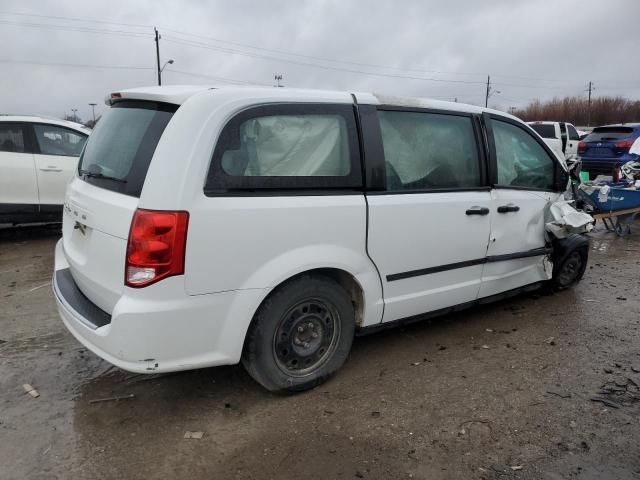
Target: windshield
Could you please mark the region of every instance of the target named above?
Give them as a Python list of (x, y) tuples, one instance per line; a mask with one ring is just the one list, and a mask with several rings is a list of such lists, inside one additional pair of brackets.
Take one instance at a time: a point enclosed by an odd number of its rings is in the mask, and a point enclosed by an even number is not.
[(90, 136), (79, 163), (78, 173), (84, 181), (100, 187), (133, 196), (139, 197), (150, 162), (158, 142), (166, 126), (177, 108), (177, 106), (145, 101), (123, 101), (117, 103), (101, 118)]
[(541, 137), (546, 138), (557, 138), (555, 135), (555, 126), (551, 124), (530, 124), (531, 128), (533, 128)]
[(633, 133), (634, 129), (630, 127), (598, 127), (593, 130), (593, 132), (583, 139), (586, 142), (611, 141), (622, 139), (627, 137)]

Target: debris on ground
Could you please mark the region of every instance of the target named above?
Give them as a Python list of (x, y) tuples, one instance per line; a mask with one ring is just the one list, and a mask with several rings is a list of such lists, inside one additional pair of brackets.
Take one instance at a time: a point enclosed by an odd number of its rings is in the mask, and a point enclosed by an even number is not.
[(38, 398), (40, 395), (36, 389), (34, 388), (29, 384), (24, 384), (22, 385), (26, 393), (27, 393), (33, 397), (34, 398)]
[(200, 431), (186, 431), (183, 438), (186, 439), (199, 439), (203, 438), (204, 432)]
[(546, 339), (545, 338), (545, 343), (546, 343), (552, 346), (556, 345), (555, 338), (556, 337), (550, 337)]
[(602, 403), (612, 408), (619, 408), (623, 406), (629, 406), (640, 401), (640, 389), (637, 383), (633, 380), (629, 378), (625, 378), (616, 380), (609, 381), (602, 385), (595, 395), (590, 398), (591, 401)]
[(127, 394), (129, 395), (117, 396), (110, 397), (95, 399), (89, 400), (89, 403), (92, 404), (115, 401), (125, 400), (134, 398), (136, 396), (133, 394)]
[(557, 392), (558, 391), (548, 390), (547, 391), (546, 393), (563, 398), (570, 398), (572, 397), (571, 393)]

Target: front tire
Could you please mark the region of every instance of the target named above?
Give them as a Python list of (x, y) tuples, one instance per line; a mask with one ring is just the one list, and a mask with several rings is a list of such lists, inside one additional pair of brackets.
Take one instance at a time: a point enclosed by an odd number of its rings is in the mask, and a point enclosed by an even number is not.
[(554, 271), (551, 283), (553, 289), (557, 291), (564, 290), (573, 286), (579, 282), (582, 278), (586, 269), (588, 258), (588, 248), (577, 248), (566, 255), (558, 264), (554, 266)]
[(326, 381), (345, 363), (351, 347), (355, 330), (355, 311), (349, 295), (342, 287), (331, 279), (321, 275), (305, 275), (289, 281), (272, 292), (259, 308), (248, 331), (242, 358), (242, 363), (250, 375), (268, 390), (276, 392), (297, 392), (312, 388)]

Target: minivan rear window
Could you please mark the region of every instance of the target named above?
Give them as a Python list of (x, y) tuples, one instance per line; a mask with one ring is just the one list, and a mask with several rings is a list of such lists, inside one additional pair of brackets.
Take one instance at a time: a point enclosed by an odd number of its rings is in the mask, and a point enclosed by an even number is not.
[(627, 137), (633, 133), (634, 129), (630, 127), (596, 127), (588, 136), (584, 138), (584, 142), (613, 141), (622, 139)]
[(90, 136), (80, 160), (78, 170), (80, 177), (85, 181), (99, 187), (139, 198), (152, 156), (165, 128), (177, 109), (176, 105), (144, 101), (122, 101), (117, 103), (101, 118)]
[(557, 138), (555, 135), (555, 126), (550, 124), (530, 124), (530, 127), (536, 131), (541, 137), (550, 139)]

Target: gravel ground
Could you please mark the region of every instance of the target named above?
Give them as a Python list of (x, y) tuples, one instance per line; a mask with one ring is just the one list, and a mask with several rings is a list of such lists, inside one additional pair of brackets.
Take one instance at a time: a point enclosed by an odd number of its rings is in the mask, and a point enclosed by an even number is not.
[[(334, 379), (310, 392), (294, 396), (275, 396), (264, 391), (238, 366), (163, 375), (133, 375), (111, 366), (77, 344), (58, 319), (49, 283), (53, 262), (53, 247), (60, 233), (56, 228), (0, 229), (0, 479), (236, 479), (353, 479), (640, 479), (640, 274), (640, 233), (621, 238), (606, 232), (591, 234), (590, 265), (582, 282), (575, 289), (552, 295), (527, 295), (423, 323), (357, 339), (350, 360)], [(133, 398), (97, 404), (90, 400), (133, 394)], [(41, 394), (33, 399), (21, 387), (28, 382)], [(186, 431), (204, 432), (201, 439), (183, 439)]]

